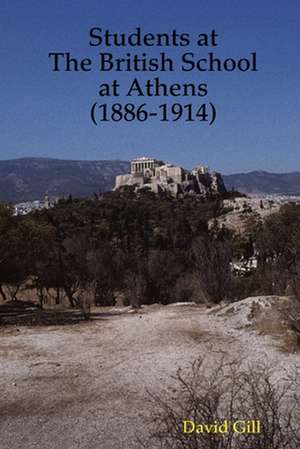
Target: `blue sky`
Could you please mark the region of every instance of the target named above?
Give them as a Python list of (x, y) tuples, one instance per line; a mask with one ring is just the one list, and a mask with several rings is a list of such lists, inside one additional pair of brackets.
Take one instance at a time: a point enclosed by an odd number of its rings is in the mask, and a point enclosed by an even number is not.
[[(127, 159), (146, 154), (191, 168), (196, 163), (204, 163), (224, 173), (261, 169), (278, 172), (300, 170), (300, 151), (299, 147), (300, 127), (300, 4), (298, 0), (281, 1), (261, 0), (216, 0), (212, 2), (201, 0), (163, 0), (73, 1), (2, 0), (0, 11), (0, 49), (1, 61), (0, 84), (0, 111), (1, 159), (29, 156), (40, 156), (70, 159)], [(97, 91), (99, 83), (117, 78), (114, 74), (99, 74), (96, 69), (89, 73), (51, 73), (48, 53), (52, 51), (68, 51), (79, 57), (89, 56), (93, 58), (103, 49), (89, 47), (89, 29), (95, 26), (117, 32), (133, 32), (138, 25), (146, 32), (170, 32), (174, 29), (195, 35), (215, 29), (219, 36), (219, 46), (214, 50), (218, 56), (242, 57), (256, 50), (259, 71), (255, 73), (171, 73), (161, 75), (161, 80), (167, 82), (207, 82), (209, 90), (207, 99), (216, 105), (218, 112), (217, 122), (211, 127), (204, 124), (180, 122), (166, 124), (155, 120), (144, 123), (105, 123), (95, 128), (88, 117), (91, 103), (98, 100)], [(201, 56), (212, 49), (185, 48), (181, 49), (165, 49), (171, 57), (177, 58), (180, 52), (193, 51)], [(153, 56), (153, 49), (124, 49), (116, 53), (147, 51)], [(118, 78), (126, 85), (134, 75), (121, 73)], [(153, 107), (166, 101), (162, 98), (146, 101)], [(147, 73), (139, 78), (143, 80), (154, 78), (158, 73)], [(202, 98), (191, 101), (197, 104)]]

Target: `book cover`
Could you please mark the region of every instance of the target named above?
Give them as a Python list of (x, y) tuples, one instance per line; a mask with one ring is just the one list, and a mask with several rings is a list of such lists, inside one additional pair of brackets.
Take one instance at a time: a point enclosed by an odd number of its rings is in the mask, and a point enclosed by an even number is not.
[(300, 7), (297, 2), (245, 1), (109, 1), (103, 0), (71, 1), (1, 0), (1, 90), (0, 223), (0, 448), (7, 449), (293, 449), (299, 447), (300, 259), (299, 46)]

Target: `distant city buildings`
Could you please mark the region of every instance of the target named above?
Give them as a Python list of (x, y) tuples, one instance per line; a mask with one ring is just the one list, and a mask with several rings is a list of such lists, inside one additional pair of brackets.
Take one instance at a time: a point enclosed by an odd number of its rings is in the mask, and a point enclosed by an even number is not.
[(14, 205), (14, 215), (26, 215), (31, 212), (35, 210), (37, 210), (48, 209), (52, 207), (57, 203), (58, 199), (59, 198), (51, 198), (51, 200), (47, 193), (43, 200), (39, 200), (23, 202)]

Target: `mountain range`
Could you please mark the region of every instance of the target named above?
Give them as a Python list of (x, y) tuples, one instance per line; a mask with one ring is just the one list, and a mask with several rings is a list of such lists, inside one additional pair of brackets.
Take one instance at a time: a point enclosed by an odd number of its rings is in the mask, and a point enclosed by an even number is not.
[[(111, 161), (107, 160), (99, 161), (87, 161), (65, 160), (46, 158), (22, 158), (20, 159), (4, 160), (0, 161), (0, 200), (12, 202), (30, 201), (43, 198), (46, 192), (51, 196), (58, 197), (71, 194), (75, 197), (89, 196), (100, 191), (106, 191), (112, 189), (116, 175), (129, 173), (130, 162), (124, 161)], [(225, 175), (223, 177), (227, 189), (235, 189), (247, 194), (275, 194), (300, 195), (300, 172), (282, 173), (271, 173), (263, 171), (252, 171), (254, 172)]]
[(227, 189), (233, 188), (243, 193), (250, 194), (261, 194), (284, 195), (293, 195), (300, 196), (300, 172), (295, 171), (288, 173), (273, 173), (265, 171), (251, 171), (253, 172), (225, 175), (223, 177)]
[(21, 159), (4, 160), (0, 161), (0, 201), (17, 202), (30, 201), (44, 198), (46, 192), (49, 196), (58, 197), (71, 194), (75, 197), (80, 197), (89, 196), (100, 191), (110, 190), (114, 184), (115, 176), (121, 173), (127, 173), (129, 169), (129, 163), (122, 161), (85, 161), (65, 160), (46, 158), (19, 158)]

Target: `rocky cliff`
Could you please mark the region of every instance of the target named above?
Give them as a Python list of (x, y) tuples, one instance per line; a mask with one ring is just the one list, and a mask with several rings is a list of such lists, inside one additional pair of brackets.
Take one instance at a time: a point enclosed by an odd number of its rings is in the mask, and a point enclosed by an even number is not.
[(123, 188), (126, 186), (133, 186), (137, 191), (143, 188), (147, 188), (158, 194), (163, 192), (168, 193), (175, 197), (189, 195), (198, 195), (204, 197), (227, 192), (222, 178), (220, 174), (203, 166), (197, 166), (190, 171), (178, 166), (170, 164), (156, 164), (149, 169), (148, 166), (148, 160), (153, 162), (153, 159), (148, 159), (144, 157), (132, 162), (140, 168), (136, 171), (133, 171), (129, 174), (116, 176), (115, 190)]

